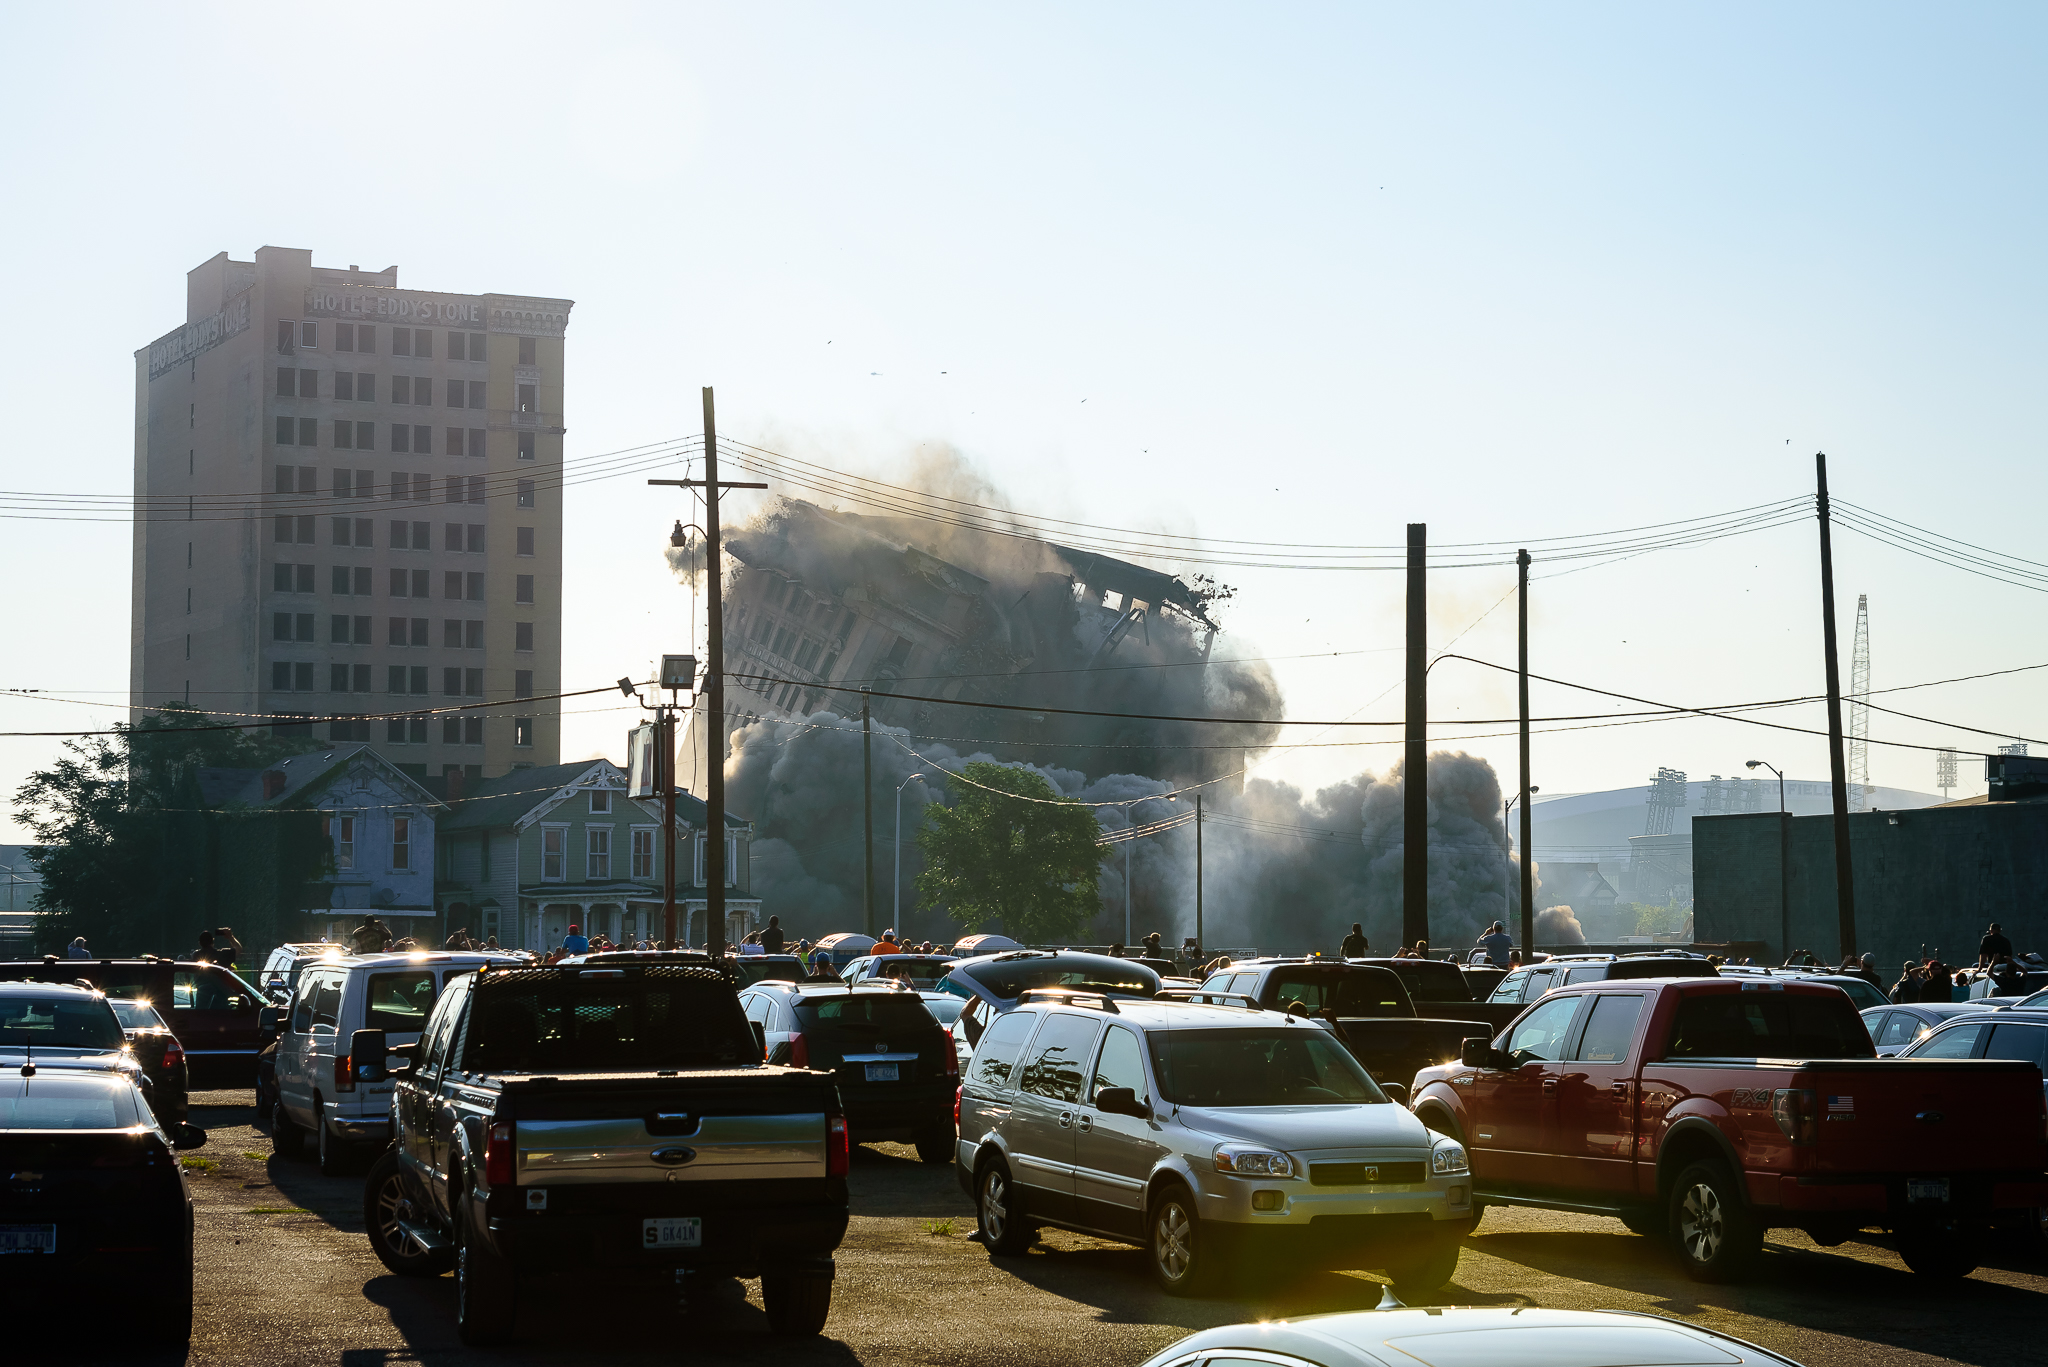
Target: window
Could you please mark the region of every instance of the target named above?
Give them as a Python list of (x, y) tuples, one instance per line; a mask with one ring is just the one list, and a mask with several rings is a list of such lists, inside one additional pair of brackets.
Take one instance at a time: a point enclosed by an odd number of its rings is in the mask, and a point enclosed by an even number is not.
[(467, 334), (459, 332), (450, 332), (448, 336), (447, 353), (449, 359), (466, 359), (466, 340)]
[(293, 639), (293, 626), (292, 622), (293, 614), (280, 612), (273, 614), (273, 639), (279, 641), (289, 641)]
[[(351, 640), (352, 618), (347, 615), (335, 614), (330, 618), (330, 643), (341, 644), (349, 644)], [(335, 668), (347, 669), (345, 665)]]
[(481, 410), (487, 406), (485, 401), (486, 389), (485, 382), (473, 380), (468, 382), (467, 388), (468, 394), (468, 407)]
[(531, 527), (518, 527), (516, 531), (516, 545), (515, 554), (519, 556), (530, 557), (535, 555), (535, 529)]
[(319, 397), (319, 372), (311, 369), (302, 369), (298, 371), (297, 397), (314, 398)]
[(469, 745), (481, 745), (483, 741), (483, 718), (476, 716), (471, 716), (463, 718), (463, 743)]
[(478, 362), (486, 360), (486, 334), (480, 333), (472, 333), (468, 335), (469, 360)]
[(408, 328), (394, 328), (392, 332), (391, 347), (391, 354), (395, 356), (410, 356), (412, 352), (412, 330)]
[(479, 668), (466, 668), (462, 671), (464, 677), (463, 690), (464, 696), (473, 697), (483, 697), (483, 670)]
[[(485, 502), (485, 478), (479, 474), (467, 477), (466, 493), (468, 502), (474, 504), (481, 504)], [(474, 443), (472, 444), (473, 453), (480, 454), (480, 452), (474, 452)]]
[(1142, 1053), (1136, 1036), (1126, 1029), (1112, 1026), (1105, 1033), (1096, 1063), (1088, 1096), (1091, 1100), (1106, 1088), (1129, 1088), (1141, 1104), (1150, 1104)]
[(588, 826), (586, 830), (586, 881), (610, 880), (611, 834), (610, 827)]
[[(393, 424), (391, 428), (390, 443), (390, 450), (395, 453), (410, 453), (410, 426), (406, 424)], [(400, 382), (395, 380), (394, 385)]]
[(589, 794), (589, 809), (592, 814), (610, 814), (612, 810), (611, 791), (603, 789), (592, 789)]
[(460, 745), (462, 738), (462, 719), (457, 717), (447, 717), (442, 720), (442, 743), (449, 745)]
[(516, 389), (516, 396), (517, 412), (530, 413), (535, 411), (537, 386), (533, 384), (517, 384)]
[(2048, 1029), (2033, 1025), (1999, 1023), (1994, 1025), (1992, 1035), (1983, 1056), (1988, 1059), (2019, 1060), (2041, 1065), (2048, 1064), (2048, 1058), (2044, 1058), (2044, 1045), (2048, 1045)]
[[(337, 692), (347, 692), (349, 681), (349, 667), (345, 664), (332, 664), (330, 668), (330, 691)], [(347, 619), (337, 619), (345, 623)]]
[(391, 401), (394, 405), (411, 403), (411, 392), (412, 378), (404, 375), (393, 375), (391, 382)]
[(515, 603), (531, 605), (534, 601), (534, 576), (530, 574), (517, 575), (515, 581)]
[(542, 831), (542, 881), (565, 881), (565, 869), (566, 827), (544, 827)]
[(465, 428), (448, 427), (445, 431), (446, 440), (445, 445), (445, 453), (450, 456), (460, 456), (464, 454), (464, 448)]
[(533, 744), (533, 717), (514, 717), (513, 743), (516, 748), (530, 748)]
[(392, 849), (391, 866), (393, 870), (407, 870), (411, 868), (410, 818), (406, 816), (394, 816), (392, 820)]
[(411, 637), (410, 644), (415, 647), (426, 647), (429, 643), (429, 618), (411, 618)]
[(468, 440), (467, 453), (470, 458), (483, 458), (487, 455), (486, 434), (487, 429), (468, 429)]
[(467, 390), (464, 382), (458, 379), (451, 379), (446, 382), (446, 406), (454, 408), (462, 408), (466, 406)]
[[(404, 694), (408, 692), (408, 680), (407, 667), (403, 665), (392, 665), (387, 667), (387, 691), (392, 694)], [(396, 623), (404, 619), (393, 619)]]
[(401, 568), (391, 568), (389, 572), (389, 595), (393, 597), (409, 597), (410, 572)]
[(353, 449), (354, 422), (347, 420), (336, 419), (333, 424), (334, 442), (335, 449)]
[(409, 521), (393, 519), (390, 523), (390, 545), (392, 549), (409, 549), (411, 545), (410, 536), (410, 525)]
[(276, 395), (280, 397), (296, 397), (297, 369), (290, 367), (277, 367), (276, 372)]
[(317, 349), (317, 323), (310, 321), (300, 322), (300, 331), (299, 346), (303, 349)]
[(294, 321), (280, 320), (278, 324), (277, 339), (277, 349), (280, 354), (291, 354), (294, 350), (294, 340), (297, 326)]
[(326, 814), (323, 818), (324, 834), (333, 842), (335, 862), (337, 869), (345, 870), (353, 868), (356, 817), (345, 814)]
[(443, 696), (456, 697), (461, 696), (462, 672), (461, 667), (444, 667), (443, 672)]
[(1055, 1100), (1071, 1102), (1079, 1100), (1083, 1087), (1083, 1073), (1086, 1056), (1100, 1028), (1100, 1022), (1093, 1018), (1071, 1015), (1056, 1015), (1049, 1018), (1032, 1041), (1030, 1058), (1020, 1071), (1020, 1087), (1025, 1091)]
[[(355, 430), (355, 450), (375, 450), (374, 438), (375, 422), (359, 421), (354, 424)], [(363, 497), (371, 496), (367, 486), (357, 495)], [(370, 481), (364, 481), (365, 487)]]
[(536, 456), (536, 441), (535, 434), (531, 432), (519, 432), (517, 436), (517, 458), (521, 460), (534, 460)]
[(515, 651), (533, 652), (533, 623), (529, 622), (515, 623)]
[(1580, 1006), (1578, 997), (1561, 997), (1545, 1003), (1523, 1018), (1510, 1035), (1506, 1051), (1515, 1067), (1533, 1060), (1554, 1060), (1563, 1057), (1566, 1033)]
[(413, 452), (419, 454), (431, 454), (431, 427), (424, 425), (414, 425), (412, 429), (412, 444)]
[(339, 352), (351, 352), (355, 350), (354, 336), (355, 325), (347, 323), (336, 323), (335, 328), (333, 349)]
[(1006, 1086), (1011, 1079), (1017, 1058), (1038, 1020), (1038, 1013), (1027, 1010), (1013, 1010), (1000, 1016), (987, 1028), (975, 1050), (970, 1067), (971, 1080), (998, 1088)]
[(1748, 992), (1685, 996), (1680, 1002), (1665, 1058), (1836, 1058), (1871, 1057), (1872, 1050), (1866, 1029), (1846, 997), (1838, 993), (1817, 996)]
[[(430, 669), (426, 666), (415, 665), (409, 667), (409, 691), (416, 695), (426, 695), (429, 691), (428, 678)], [(424, 742), (424, 720), (420, 724), (420, 739)]]
[(463, 501), (463, 479), (458, 476), (450, 476), (443, 479), (443, 496), (446, 503), (458, 503)]
[(536, 339), (529, 337), (521, 337), (518, 342), (518, 365), (536, 365)]
[(387, 645), (404, 648), (408, 643), (407, 619), (403, 617), (389, 617), (388, 624)]
[(418, 1033), (424, 1029), (436, 996), (435, 976), (433, 969), (416, 969), (403, 972), (374, 974), (367, 978), (365, 1027), (393, 1032)]
[(636, 828), (631, 833), (631, 877), (638, 879), (648, 879), (653, 877), (654, 831)]
[(459, 649), (462, 645), (462, 622), (455, 619), (444, 619), (444, 637), (443, 644), (444, 648)]
[(416, 569), (411, 572), (411, 582), (412, 596), (416, 598), (425, 599), (430, 596), (430, 571), (423, 569)]
[(295, 444), (296, 421), (292, 418), (281, 416), (275, 419), (275, 440), (277, 444)]
[(1987, 1025), (1973, 1022), (1967, 1024), (1950, 1026), (1937, 1031), (1906, 1052), (1906, 1056), (1916, 1058), (1964, 1059), (1975, 1056), (1976, 1047)]
[(271, 670), (271, 689), (278, 691), (289, 691), (291, 680), (290, 663), (285, 661), (277, 661), (272, 663)]
[(355, 372), (343, 371), (335, 371), (334, 376), (334, 398), (338, 400), (353, 400), (355, 396), (354, 388), (355, 380)]
[(355, 376), (355, 399), (360, 402), (373, 402), (375, 397), (375, 375), (370, 373), (359, 373)]
[(318, 419), (308, 417), (298, 419), (298, 445), (314, 448), (318, 443)]
[(413, 476), (408, 472), (393, 472), (390, 481), (390, 498), (395, 501), (410, 499)]
[(432, 404), (432, 391), (433, 381), (428, 377), (415, 377), (412, 382), (412, 403), (417, 406), (423, 406)]
[(533, 670), (515, 670), (514, 698), (529, 698), (533, 696)]
[(1644, 999), (1640, 996), (1603, 993), (1596, 995), (1577, 1055), (1579, 1061), (1617, 1063), (1627, 1060)]
[(462, 596), (463, 575), (461, 571), (444, 571), (444, 598), (451, 600), (460, 600)]
[(484, 602), (485, 594), (484, 574), (480, 572), (469, 572), (465, 574), (466, 596), (469, 601)]
[[(358, 615), (353, 618), (353, 644), (372, 645), (372, 617), (368, 615)], [(365, 682), (359, 686), (361, 691), (368, 691), (368, 684)], [(366, 669), (366, 666), (357, 666), (358, 669)], [(361, 676), (366, 680), (367, 674)]]
[(535, 489), (536, 481), (529, 479), (522, 479), (517, 482), (516, 506), (522, 508), (535, 508)]
[(469, 620), (464, 623), (463, 649), (480, 650), (484, 648), (484, 623), (480, 620)]
[[(466, 548), (469, 553), (481, 553), (485, 551), (485, 538), (486, 524), (467, 524)], [(481, 501), (474, 498), (472, 501)]]

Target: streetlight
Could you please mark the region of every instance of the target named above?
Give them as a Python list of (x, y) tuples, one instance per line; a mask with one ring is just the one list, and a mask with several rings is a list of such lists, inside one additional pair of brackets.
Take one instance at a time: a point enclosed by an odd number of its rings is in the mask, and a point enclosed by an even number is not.
[[(1515, 883), (1512, 859), (1512, 841), (1509, 822), (1512, 807), (1520, 796), (1519, 792), (1508, 797), (1504, 803), (1503, 828), (1504, 843), (1503, 847), (1506, 884), (1504, 891), (1504, 912), (1503, 927), (1507, 925), (1506, 910), (1510, 894)], [(1528, 790), (1532, 795), (1540, 791), (1539, 787), (1531, 785)], [(1524, 953), (1533, 952), (1533, 945), (1524, 945)]]
[(922, 773), (912, 773), (896, 791), (896, 826), (894, 860), (895, 865), (893, 903), (894, 911), (892, 922), (900, 931), (902, 926), (900, 911), (901, 797), (909, 783), (923, 781)]
[(1752, 770), (1757, 767), (1766, 767), (1777, 777), (1780, 801), (1780, 931), (1783, 962), (1789, 963), (1792, 953), (1789, 918), (1789, 813), (1786, 807), (1783, 772), (1762, 760), (1745, 761), (1745, 767)]

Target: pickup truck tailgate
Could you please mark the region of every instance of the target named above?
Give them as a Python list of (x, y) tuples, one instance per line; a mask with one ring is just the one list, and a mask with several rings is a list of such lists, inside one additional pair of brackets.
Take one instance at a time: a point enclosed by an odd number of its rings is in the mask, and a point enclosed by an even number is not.
[(1813, 1090), (1817, 1127), (1811, 1172), (1846, 1175), (1877, 1172), (2040, 1171), (2048, 1152), (2042, 1118), (2043, 1096), (2040, 1070), (2031, 1063), (1988, 1060), (1890, 1060), (1810, 1062), (1799, 1067), (1792, 1080), (1794, 1087)]
[(517, 1185), (560, 1188), (579, 1185), (684, 1184), (784, 1178), (824, 1178), (827, 1174), (827, 1115), (837, 1102), (829, 1082), (808, 1074), (772, 1075), (756, 1070), (721, 1087), (717, 1073), (691, 1073), (685, 1086), (680, 1079), (566, 1078), (543, 1084), (530, 1082), (508, 1089), (508, 1108), (514, 1121)]

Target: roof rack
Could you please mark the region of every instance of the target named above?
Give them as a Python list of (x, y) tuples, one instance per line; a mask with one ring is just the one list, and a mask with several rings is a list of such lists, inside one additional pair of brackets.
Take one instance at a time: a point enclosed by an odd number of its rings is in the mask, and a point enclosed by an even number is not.
[(1114, 1014), (1120, 1014), (1120, 1009), (1113, 998), (1106, 993), (1063, 987), (1026, 988), (1018, 997), (1019, 1004), (1034, 1000), (1057, 1004), (1101, 1010)]
[(1250, 994), (1224, 991), (1205, 991), (1199, 988), (1161, 988), (1155, 993), (1154, 1000), (1173, 1000), (1196, 1004), (1228, 1005), (1234, 1002), (1242, 1002), (1248, 1010), (1260, 1011), (1264, 1009), (1256, 998)]

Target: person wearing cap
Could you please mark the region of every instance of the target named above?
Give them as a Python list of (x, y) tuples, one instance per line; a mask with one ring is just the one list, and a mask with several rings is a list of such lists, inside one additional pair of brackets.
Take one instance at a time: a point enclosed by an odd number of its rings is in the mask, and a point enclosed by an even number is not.
[(899, 954), (903, 952), (900, 945), (896, 939), (896, 932), (894, 928), (889, 928), (885, 930), (883, 938), (873, 946), (871, 953), (876, 956)]
[(1980, 967), (1995, 963), (2001, 957), (2010, 957), (2013, 952), (2011, 941), (2003, 935), (2000, 923), (1992, 922), (1980, 942), (1978, 963)]
[(74, 939), (66, 949), (66, 958), (77, 960), (89, 959), (92, 957), (83, 935)]
[(569, 955), (579, 955), (588, 953), (590, 942), (582, 933), (578, 924), (571, 924), (561, 946), (562, 952)]
[(1501, 922), (1495, 921), (1477, 941), (1478, 946), (1486, 951), (1488, 962), (1495, 967), (1507, 968), (1513, 943)]

